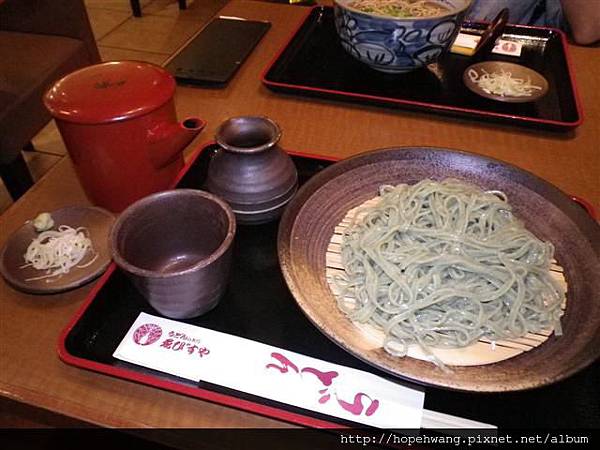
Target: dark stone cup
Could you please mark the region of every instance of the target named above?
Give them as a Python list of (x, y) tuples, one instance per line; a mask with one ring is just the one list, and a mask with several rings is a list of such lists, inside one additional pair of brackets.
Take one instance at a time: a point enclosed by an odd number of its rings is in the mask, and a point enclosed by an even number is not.
[(116, 221), (111, 232), (110, 241), (112, 256), (117, 265), (128, 275), (137, 289), (159, 313), (167, 317), (181, 319), (199, 316), (215, 308), (226, 288), (230, 268), (232, 244), (236, 230), (235, 216), (226, 202), (207, 192), (189, 189), (178, 189), (154, 194), (137, 201), (126, 209)]

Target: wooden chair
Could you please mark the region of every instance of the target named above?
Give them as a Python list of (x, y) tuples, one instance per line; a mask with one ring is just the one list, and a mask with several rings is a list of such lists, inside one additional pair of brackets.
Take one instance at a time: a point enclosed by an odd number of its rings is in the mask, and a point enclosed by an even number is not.
[(42, 101), (43, 94), (61, 77), (77, 69), (100, 61), (100, 59), (83, 0), (0, 0), (0, 174), (12, 198), (16, 201), (33, 183), (31, 176), (22, 154), (22, 149), (31, 149), (31, 139), (48, 123), (51, 118)]

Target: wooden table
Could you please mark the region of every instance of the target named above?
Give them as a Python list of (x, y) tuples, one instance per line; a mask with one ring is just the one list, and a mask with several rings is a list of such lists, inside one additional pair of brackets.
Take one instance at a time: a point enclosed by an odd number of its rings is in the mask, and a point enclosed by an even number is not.
[[(269, 3), (234, 0), (220, 14), (271, 21), (272, 28), (226, 89), (178, 88), (177, 105), (179, 116), (201, 116), (209, 122), (208, 127), (187, 150), (187, 154), (200, 143), (212, 139), (217, 126), (229, 116), (255, 114), (270, 116), (283, 127), (283, 147), (291, 150), (304, 151), (338, 157), (345, 157), (370, 149), (394, 146), (423, 145), (460, 149), (498, 158), (530, 171), (554, 184), (566, 192), (583, 197), (600, 209), (600, 86), (598, 48), (570, 47), (574, 68), (585, 111), (585, 122), (572, 133), (558, 134), (442, 117), (435, 115), (288, 96), (273, 93), (260, 84), (261, 73), (307, 12), (306, 8)], [(2, 279), (0, 283), (0, 394), (5, 415), (20, 416), (24, 423), (69, 423), (74, 420), (110, 427), (280, 427), (289, 425), (278, 421), (68, 366), (58, 359), (56, 349), (59, 334), (90, 291), (94, 283), (64, 294), (45, 296), (26, 295), (8, 287)], [(1, 245), (11, 233), (36, 214), (69, 205), (88, 203), (76, 179), (69, 160), (65, 159), (57, 165), (21, 199), (0, 217)]]

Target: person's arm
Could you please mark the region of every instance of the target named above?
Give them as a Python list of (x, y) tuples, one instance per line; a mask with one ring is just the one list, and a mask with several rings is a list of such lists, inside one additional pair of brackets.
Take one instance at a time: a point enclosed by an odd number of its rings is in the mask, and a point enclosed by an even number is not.
[(585, 45), (593, 44), (600, 40), (600, 0), (561, 0), (563, 11), (571, 29), (571, 33), (574, 41), (578, 44)]

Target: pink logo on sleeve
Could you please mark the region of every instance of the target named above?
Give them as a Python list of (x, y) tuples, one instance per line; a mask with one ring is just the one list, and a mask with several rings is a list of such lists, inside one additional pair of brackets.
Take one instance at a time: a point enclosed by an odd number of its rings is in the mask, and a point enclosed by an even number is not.
[[(302, 377), (303, 374), (309, 374), (315, 376), (325, 388), (318, 390), (320, 397), (317, 401), (321, 404), (326, 404), (332, 397), (332, 393), (340, 407), (354, 415), (358, 416), (362, 414), (369, 416), (373, 415), (379, 407), (379, 400), (373, 399), (367, 394), (360, 392), (356, 393), (352, 402), (345, 401), (339, 397), (333, 385), (334, 379), (338, 377), (338, 372), (334, 371), (324, 372), (312, 367), (307, 367), (300, 369), (294, 363), (281, 353), (273, 352), (270, 356), (276, 361), (266, 365), (266, 369), (276, 369), (282, 374), (286, 374), (291, 370)], [(365, 404), (362, 400), (366, 400)], [(329, 391), (331, 387), (332, 392)]]
[(287, 358), (279, 353), (274, 352), (270, 355), (281, 365), (274, 364), (272, 363), (267, 365), (266, 368), (274, 368), (278, 370), (282, 373), (287, 373), (289, 369), (292, 369), (294, 372), (299, 373), (298, 367)]
[(161, 327), (155, 324), (150, 323), (142, 325), (135, 330), (133, 335), (133, 339), (136, 344), (143, 346), (152, 344), (159, 340), (162, 334), (162, 330)]

